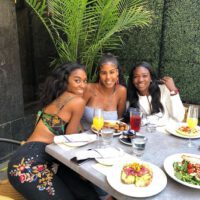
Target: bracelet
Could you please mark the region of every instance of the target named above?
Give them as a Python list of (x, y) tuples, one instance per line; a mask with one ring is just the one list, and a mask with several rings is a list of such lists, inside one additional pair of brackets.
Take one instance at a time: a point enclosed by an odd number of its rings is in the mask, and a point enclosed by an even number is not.
[(178, 94), (179, 93), (179, 89), (175, 89), (177, 90), (170, 91), (170, 96), (173, 96)]

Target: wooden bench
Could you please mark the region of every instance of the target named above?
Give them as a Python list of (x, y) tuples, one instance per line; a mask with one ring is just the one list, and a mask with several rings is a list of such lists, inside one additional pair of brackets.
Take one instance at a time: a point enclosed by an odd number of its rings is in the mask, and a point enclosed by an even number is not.
[(1, 180), (0, 183), (0, 199), (3, 200), (27, 200), (16, 190), (15, 189), (10, 183), (8, 180), (9, 179), (4, 179), (6, 180)]

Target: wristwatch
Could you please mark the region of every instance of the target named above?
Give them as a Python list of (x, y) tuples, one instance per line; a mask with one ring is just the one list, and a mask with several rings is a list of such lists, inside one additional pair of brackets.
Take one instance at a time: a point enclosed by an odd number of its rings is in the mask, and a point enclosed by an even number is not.
[(179, 90), (178, 89), (170, 91), (170, 96), (173, 96), (179, 93)]

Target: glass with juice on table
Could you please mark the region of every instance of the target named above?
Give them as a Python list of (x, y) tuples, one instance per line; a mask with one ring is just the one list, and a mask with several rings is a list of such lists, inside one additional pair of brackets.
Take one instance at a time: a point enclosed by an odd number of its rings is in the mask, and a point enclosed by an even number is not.
[[(190, 132), (192, 132), (193, 129), (195, 129), (198, 123), (198, 112), (199, 108), (197, 106), (191, 105), (190, 105), (188, 110), (187, 119), (186, 121), (189, 128), (190, 128)], [(195, 146), (194, 143), (193, 144), (190, 137), (187, 144), (189, 148), (190, 147), (194, 147)]]
[(131, 130), (133, 130), (137, 132), (140, 130), (141, 124), (142, 112), (140, 112), (139, 108), (130, 108), (130, 124)]
[(99, 137), (102, 127), (103, 129), (104, 122), (103, 113), (102, 109), (98, 108), (96, 108), (94, 109), (93, 118), (93, 122), (92, 126), (97, 130), (97, 141), (98, 139), (97, 148), (101, 147), (100, 146), (99, 141)]

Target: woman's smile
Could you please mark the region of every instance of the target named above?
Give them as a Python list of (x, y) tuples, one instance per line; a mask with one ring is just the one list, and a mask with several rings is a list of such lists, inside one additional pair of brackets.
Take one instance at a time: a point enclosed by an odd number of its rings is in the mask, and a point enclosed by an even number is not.
[(143, 95), (148, 95), (149, 91), (149, 87), (152, 80), (151, 81), (151, 77), (149, 71), (145, 68), (141, 66), (137, 67), (133, 73), (134, 73), (133, 76), (133, 83), (137, 89), (140, 94)]

